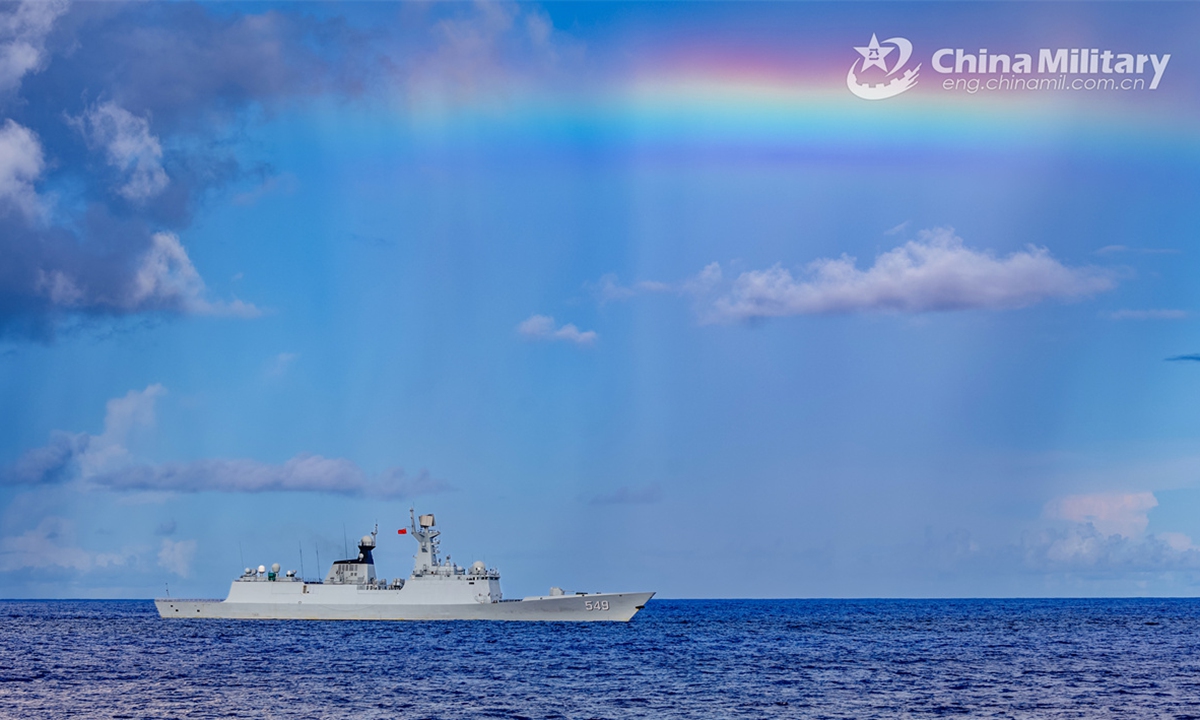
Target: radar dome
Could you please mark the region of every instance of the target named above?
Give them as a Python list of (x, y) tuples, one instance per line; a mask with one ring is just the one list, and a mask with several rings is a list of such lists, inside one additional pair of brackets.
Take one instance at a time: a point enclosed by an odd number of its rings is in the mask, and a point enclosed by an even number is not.
[(281, 567), (279, 563), (273, 563), (271, 567), (271, 571), (274, 573), (278, 574), (280, 571)]
[(486, 566), (484, 562), (480, 561), (475, 561), (471, 567), (471, 572), (474, 574), (484, 574), (486, 571)]
[(373, 536), (369, 535), (364, 535), (361, 540), (360, 545), (368, 547), (375, 547), (375, 540)]
[(261, 574), (266, 572), (266, 568), (264, 565), (260, 565), (257, 570), (258, 573)]

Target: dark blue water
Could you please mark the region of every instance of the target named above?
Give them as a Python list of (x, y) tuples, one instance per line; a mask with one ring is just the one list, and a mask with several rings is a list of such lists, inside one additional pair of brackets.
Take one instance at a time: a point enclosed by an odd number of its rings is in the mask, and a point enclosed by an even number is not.
[(857, 601), (654, 601), (629, 624), (315, 622), (159, 620), (150, 601), (0, 601), (0, 715), (7, 718), (725, 718), (925, 718), (1200, 718), (1200, 600)]

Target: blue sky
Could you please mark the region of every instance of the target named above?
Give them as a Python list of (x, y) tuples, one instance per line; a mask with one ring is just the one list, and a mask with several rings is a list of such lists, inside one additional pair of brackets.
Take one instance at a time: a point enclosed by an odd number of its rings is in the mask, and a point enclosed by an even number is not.
[[(968, 4), (758, 4), (35, 5), (5, 7), (0, 140), (0, 486), (0, 596), (106, 597), (219, 596), (244, 565), (279, 562), (317, 576), (351, 538), (381, 524), (380, 575), (407, 575), (411, 547), (395, 533), (411, 506), (437, 513), (454, 560), (498, 565), (513, 598), (557, 584), (573, 590), (655, 590), (668, 597), (1194, 595), (1200, 585), (1200, 455), (1197, 451), (1196, 273), (1197, 11), (1193, 6)], [(1079, 47), (1171, 56), (1158, 89), (1123, 92), (946, 92), (928, 60), (938, 47), (1013, 53)], [(922, 69), (916, 88), (888, 100), (862, 101), (848, 91), (846, 73), (872, 35), (910, 37)]]

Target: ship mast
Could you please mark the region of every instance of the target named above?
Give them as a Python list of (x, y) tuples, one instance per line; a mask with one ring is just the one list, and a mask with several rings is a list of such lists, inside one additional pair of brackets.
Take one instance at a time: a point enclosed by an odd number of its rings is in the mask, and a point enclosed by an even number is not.
[(419, 543), (418, 551), (414, 558), (414, 575), (422, 575), (426, 573), (435, 572), (440, 564), (440, 560), (438, 556), (438, 548), (440, 531), (432, 528), (435, 522), (433, 514), (424, 514), (417, 519), (414, 508), (410, 508), (410, 531)]

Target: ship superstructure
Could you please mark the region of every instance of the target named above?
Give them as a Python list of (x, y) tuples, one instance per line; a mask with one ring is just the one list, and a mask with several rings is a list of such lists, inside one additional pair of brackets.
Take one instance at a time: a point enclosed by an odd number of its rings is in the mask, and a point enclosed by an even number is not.
[(357, 557), (335, 561), (323, 581), (306, 581), (291, 571), (280, 575), (280, 564), (247, 569), (232, 584), (226, 600), (185, 600), (164, 598), (154, 601), (163, 618), (450, 620), (480, 619), (586, 621), (628, 621), (655, 593), (565, 593), (558, 587), (551, 588), (549, 595), (503, 600), (499, 572), (478, 560), (466, 569), (439, 555), (439, 534), (432, 514), (417, 516), (410, 510), (410, 526), (400, 534), (411, 534), (418, 544), (413, 569), (407, 580), (377, 578), (373, 557), (378, 528), (360, 539)]

